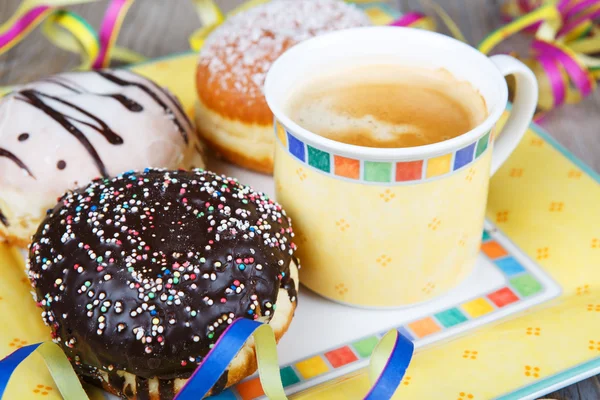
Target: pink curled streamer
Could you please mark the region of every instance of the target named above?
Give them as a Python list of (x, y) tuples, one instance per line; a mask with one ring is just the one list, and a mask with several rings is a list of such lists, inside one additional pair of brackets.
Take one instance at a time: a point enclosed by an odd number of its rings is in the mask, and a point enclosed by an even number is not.
[(113, 0), (110, 4), (105, 14), (100, 30), (99, 38), (100, 40), (100, 52), (92, 67), (96, 69), (103, 67), (107, 56), (111, 38), (117, 23), (118, 16), (121, 9), (125, 4), (127, 0)]
[(17, 37), (21, 34), (42, 14), (50, 8), (50, 6), (39, 6), (30, 10), (3, 34), (0, 34), (0, 48), (5, 46), (12, 41), (17, 39)]
[(404, 14), (402, 17), (395, 21), (389, 24), (391, 26), (398, 26), (403, 27), (408, 26), (413, 23), (422, 18), (423, 16), (422, 14), (415, 12), (411, 12)]
[(581, 92), (582, 96), (586, 96), (590, 94), (592, 89), (592, 85), (589, 80), (586, 71), (572, 59), (569, 55), (559, 48), (550, 43), (538, 40), (535, 40), (532, 44), (532, 48), (538, 52), (538, 54), (544, 54), (557, 60), (565, 69), (567, 73), (577, 88)]
[(585, 0), (575, 5), (570, 9), (567, 10), (565, 15), (564, 16), (565, 20), (567, 20), (573, 17), (580, 12), (587, 8), (592, 6), (596, 4), (600, 4), (600, 0)]
[(553, 95), (553, 107), (563, 104), (565, 100), (566, 94), (565, 82), (563, 80), (562, 75), (560, 69), (553, 58), (545, 54), (541, 54), (536, 57), (540, 64), (544, 70), (548, 78)]
[(600, 9), (592, 13), (583, 15), (578, 18), (569, 21), (558, 31), (557, 35), (558, 37), (562, 36), (566, 34), (575, 28), (580, 24), (586, 20), (592, 20), (600, 16)]

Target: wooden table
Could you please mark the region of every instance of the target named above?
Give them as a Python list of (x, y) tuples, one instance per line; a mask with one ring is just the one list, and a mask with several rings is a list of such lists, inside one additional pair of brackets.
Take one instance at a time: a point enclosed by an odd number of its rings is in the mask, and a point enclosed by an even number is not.
[[(200, 25), (190, 1), (145, 0), (136, 2), (129, 13), (118, 43), (151, 58), (188, 50), (187, 37)], [(600, 89), (580, 104), (564, 106), (548, 115), (542, 124), (551, 135), (595, 170), (600, 172)], [(38, 32), (34, 32), (25, 41), (0, 58), (0, 85), (4, 85), (30, 81), (41, 76), (70, 69), (78, 63), (77, 57), (55, 48)], [(437, 0), (459, 26), (471, 44), (477, 44), (490, 32), (501, 25), (499, 14), (499, 0)], [(600, 399), (600, 381), (597, 376), (546, 396), (550, 398), (564, 400), (591, 400)], [(74, 11), (80, 14), (94, 26), (98, 27), (108, 0), (103, 0), (96, 3), (73, 7)], [(6, 21), (20, 2), (19, 0), (0, 0), (0, 21)], [(421, 9), (419, 0), (389, 0), (392, 4), (406, 10)], [(518, 37), (499, 47), (498, 51), (525, 47), (524, 38)], [(228, 10), (239, 4), (243, 0), (216, 0), (223, 10)]]

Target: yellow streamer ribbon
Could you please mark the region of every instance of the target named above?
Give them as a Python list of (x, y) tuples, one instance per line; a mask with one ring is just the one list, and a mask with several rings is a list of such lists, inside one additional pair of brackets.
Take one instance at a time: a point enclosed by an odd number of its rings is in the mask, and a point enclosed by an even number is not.
[(203, 26), (192, 34), (189, 39), (190, 46), (194, 51), (198, 51), (203, 45), (206, 37), (218, 26), (224, 21), (225, 17), (213, 0), (193, 0), (197, 13), (201, 21)]
[(398, 333), (396, 330), (391, 330), (383, 336), (379, 343), (377, 344), (372, 353), (369, 365), (368, 372), (371, 384), (374, 384), (377, 380), (386, 366), (394, 347)]
[[(467, 41), (458, 26), (440, 5), (430, 0), (422, 0), (427, 7), (432, 9), (442, 21), (446, 26), (454, 38), (466, 43)], [(433, 24), (433, 28), (428, 30), (435, 30), (435, 21)], [(428, 29), (427, 26), (423, 28)]]
[(73, 368), (62, 349), (55, 343), (49, 341), (40, 345), (36, 351), (40, 353), (44, 360), (54, 381), (62, 396), (66, 400), (87, 400), (88, 396), (82, 386), (80, 381)]
[(42, 6), (61, 7), (97, 1), (98, 0), (23, 0), (15, 12), (7, 21), (0, 25), (0, 33), (4, 33), (10, 28), (21, 18), (28, 12), (34, 8)]
[(255, 330), (254, 337), (259, 375), (263, 390), (270, 400), (287, 400), (281, 379), (277, 352), (276, 341), (273, 330), (269, 324), (264, 324)]
[(518, 32), (535, 23), (544, 20), (560, 20), (560, 14), (554, 4), (549, 4), (539, 8), (523, 17), (515, 20), (491, 33), (482, 41), (478, 47), (479, 50), (485, 54), (487, 54), (498, 44), (502, 41)]
[(68, 11), (63, 10), (59, 10), (48, 17), (41, 28), (44, 35), (56, 46), (64, 50), (79, 54), (81, 58), (81, 64), (75, 69), (82, 70), (90, 69), (99, 52), (98, 38), (93, 28), (84, 20), (78, 15)]

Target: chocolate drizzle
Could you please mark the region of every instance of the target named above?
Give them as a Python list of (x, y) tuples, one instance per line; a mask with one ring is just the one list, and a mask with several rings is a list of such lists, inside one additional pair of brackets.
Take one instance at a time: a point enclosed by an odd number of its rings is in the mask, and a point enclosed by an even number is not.
[(169, 380), (188, 377), (232, 321), (241, 317), (266, 321), (273, 317), (280, 288), (287, 289), (292, 302), (296, 301), (295, 283), (289, 273), (295, 247), (290, 222), (278, 204), (234, 180), (203, 171), (169, 171), (149, 169), (142, 173), (127, 173), (111, 180), (97, 180), (88, 186), (66, 194), (48, 215), (33, 239), (29, 256), (29, 274), (44, 317), (79, 374), (97, 376), (96, 370), (111, 371), (124, 370), (138, 376), (138, 400), (146, 388), (141, 378)]
[(102, 95), (106, 97), (111, 97), (116, 100), (120, 103), (131, 112), (139, 112), (143, 111), (143, 107), (138, 103), (131, 99), (123, 95), (119, 94), (112, 94), (108, 95)]
[(212, 389), (211, 394), (215, 395), (214, 394), (222, 392), (225, 388), (227, 384), (228, 380), (228, 370), (225, 370), (225, 371), (219, 378), (215, 384)]
[(11, 152), (3, 148), (0, 148), (0, 157), (4, 157), (9, 159), (12, 161), (28, 174), (32, 178), (36, 179), (34, 175), (33, 175), (31, 171), (24, 162)]
[[(104, 135), (107, 140), (113, 144), (122, 144), (123, 142), (121, 137), (112, 132), (105, 123), (81, 108), (65, 100), (33, 90), (27, 89), (18, 92), (16, 99), (26, 102), (42, 111), (61, 125), (80, 142), (93, 159), (100, 173), (104, 177), (108, 177), (109, 175), (104, 164), (97, 151), (83, 132), (76, 127), (71, 121), (76, 121), (93, 128)], [(43, 100), (44, 97), (54, 100), (70, 107), (90, 117), (95, 121), (99, 123), (100, 127), (94, 125), (63, 114), (47, 104)]]
[[(131, 112), (140, 112), (144, 110), (143, 106), (138, 103), (132, 99), (125, 96), (121, 94), (99, 94), (100, 96), (105, 97), (109, 97), (115, 99)], [(78, 94), (85, 93), (84, 89), (76, 86), (73, 82), (67, 81), (63, 79), (60, 79), (60, 75), (55, 77), (49, 77), (41, 80), (42, 81), (60, 86), (66, 89)]]
[(120, 375), (115, 371), (107, 374), (108, 376), (108, 383), (112, 388), (114, 390), (120, 393), (124, 391), (124, 386), (126, 382), (125, 378)]
[(167, 399), (171, 399), (175, 396), (174, 385), (174, 380), (159, 380), (159, 389), (158, 387), (159, 394), (159, 398), (160, 400)]
[(150, 396), (148, 380), (140, 377), (136, 377), (136, 400), (150, 400)]
[(5, 227), (9, 227), (10, 225), (7, 218), (6, 217), (3, 213), (1, 209), (0, 210), (0, 223), (2, 223)]
[[(106, 79), (120, 86), (133, 86), (138, 88), (145, 92), (149, 96), (158, 104), (162, 107), (165, 112), (173, 116), (173, 120), (183, 137), (186, 144), (190, 141), (189, 140), (187, 132), (173, 113), (172, 109), (165, 103), (148, 87), (138, 82), (128, 81), (118, 77), (114, 74), (107, 70), (101, 70), (96, 72)], [(172, 101), (175, 106), (186, 120), (187, 124), (189, 122), (186, 115), (177, 101)], [(154, 86), (165, 93), (162, 88), (159, 87), (152, 82)], [(170, 96), (166, 96), (172, 100), (173, 100)]]
[[(77, 139), (93, 160), (101, 176), (108, 177), (109, 173), (97, 150), (81, 129), (81, 125), (89, 127), (99, 133), (112, 145), (120, 145), (124, 143), (123, 138), (109, 127), (108, 123), (99, 118), (92, 113), (60, 96), (47, 93), (42, 90), (27, 88), (26, 89), (15, 92), (15, 99), (29, 104), (43, 112), (58, 123), (63, 126), (66, 131)], [(133, 86), (139, 88), (162, 108), (169, 117), (173, 120), (187, 145), (189, 139), (187, 131), (181, 124), (181, 119), (188, 125), (187, 129), (192, 129), (191, 123), (185, 114), (180, 104), (174, 96), (151, 81), (146, 79), (147, 84), (126, 80), (118, 76), (116, 72), (108, 70), (92, 72), (119, 86)], [(58, 86), (78, 94), (88, 93), (87, 89), (64, 76), (59, 75), (43, 79), (42, 82)], [(131, 112), (138, 113), (143, 111), (144, 107), (135, 100), (120, 93), (103, 94), (90, 92), (96, 96), (109, 97), (115, 100)], [(21, 161), (8, 151), (0, 149), (4, 151), (0, 156), (8, 157), (34, 177), (30, 170)], [(66, 107), (73, 112), (69, 116), (56, 107), (56, 103)], [(171, 107), (163, 101), (156, 91), (164, 94), (171, 101)], [(177, 117), (174, 113), (174, 108), (181, 113), (182, 118)], [(22, 133), (18, 140), (26, 140)], [(155, 92), (150, 86), (154, 84)]]

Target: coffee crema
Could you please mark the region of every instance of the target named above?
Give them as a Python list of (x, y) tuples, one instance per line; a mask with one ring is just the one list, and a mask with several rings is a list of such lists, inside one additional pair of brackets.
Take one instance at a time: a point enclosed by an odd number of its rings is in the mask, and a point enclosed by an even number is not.
[(393, 65), (372, 65), (338, 71), (335, 75), (322, 75), (293, 91), (286, 106), (286, 114), (300, 126), (316, 134), (339, 142), (366, 147), (390, 148), (414, 147), (444, 141), (466, 133), (484, 121), (487, 116), (487, 109), (485, 101), (478, 91), (468, 82), (458, 80), (445, 69), (431, 69)]

